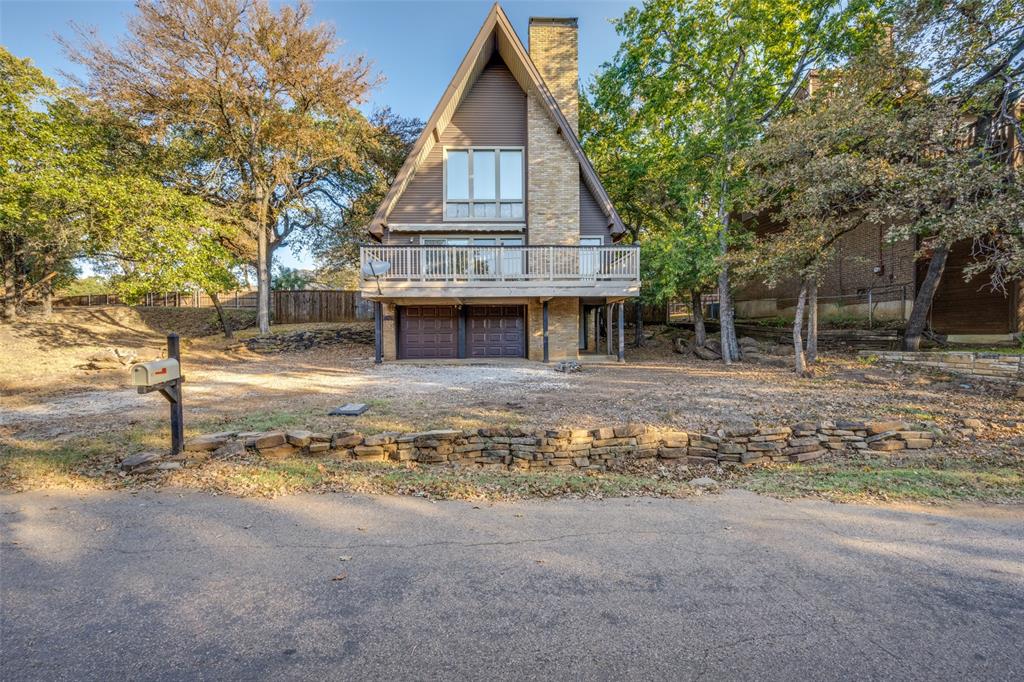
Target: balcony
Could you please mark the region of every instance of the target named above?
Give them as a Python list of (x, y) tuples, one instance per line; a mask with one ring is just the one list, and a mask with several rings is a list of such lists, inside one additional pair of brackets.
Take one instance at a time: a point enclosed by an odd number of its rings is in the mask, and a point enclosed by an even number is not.
[[(455, 298), (532, 297), (545, 296), (626, 297), (639, 295), (639, 249), (635, 246), (407, 246), (372, 245), (360, 248), (363, 296), (367, 298)], [(374, 265), (373, 271), (387, 270), (377, 277), (367, 276), (369, 262)]]

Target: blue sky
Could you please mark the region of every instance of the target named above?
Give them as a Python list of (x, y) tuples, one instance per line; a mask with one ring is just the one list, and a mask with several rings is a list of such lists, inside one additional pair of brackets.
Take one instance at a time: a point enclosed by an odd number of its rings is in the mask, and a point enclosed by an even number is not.
[[(369, 58), (386, 81), (372, 93), (371, 107), (388, 105), (399, 114), (427, 119), (492, 5), (491, 0), (433, 1), (375, 1), (323, 0), (313, 3), (315, 18), (334, 24), (338, 37), (345, 41), (340, 53), (360, 53)], [(44, 72), (62, 82), (59, 71), (76, 72), (76, 67), (65, 59), (53, 36), (71, 34), (70, 22), (96, 29), (103, 38), (113, 42), (124, 29), (126, 17), (134, 10), (131, 1), (94, 1), (0, 0), (0, 43), (18, 57), (30, 57)], [(619, 41), (609, 20), (621, 16), (632, 3), (608, 0), (571, 2), (548, 1), (501, 3), (525, 44), (529, 16), (573, 16), (579, 18), (580, 70), (584, 83), (600, 64), (613, 56)], [(311, 267), (311, 259), (305, 254), (279, 253), (279, 259), (284, 265)]]

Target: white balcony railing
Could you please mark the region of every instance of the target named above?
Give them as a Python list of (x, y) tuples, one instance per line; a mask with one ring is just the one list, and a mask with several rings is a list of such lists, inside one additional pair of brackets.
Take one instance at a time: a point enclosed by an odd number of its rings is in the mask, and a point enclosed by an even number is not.
[[(387, 271), (376, 279), (380, 282), (441, 282), (464, 283), (513, 282), (548, 282), (570, 284), (609, 282), (639, 282), (639, 249), (633, 246), (395, 246), (362, 246), (360, 250), (362, 271), (367, 272), (366, 263), (388, 263)], [(364, 283), (374, 280), (364, 275)], [(378, 265), (375, 270), (383, 269)]]

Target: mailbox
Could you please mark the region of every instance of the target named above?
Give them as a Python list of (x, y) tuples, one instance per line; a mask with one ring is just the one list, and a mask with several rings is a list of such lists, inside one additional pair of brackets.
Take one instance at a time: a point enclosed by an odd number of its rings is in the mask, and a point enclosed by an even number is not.
[(164, 359), (143, 363), (136, 364), (131, 367), (132, 385), (137, 386), (152, 386), (175, 380), (180, 378), (180, 366), (177, 359)]

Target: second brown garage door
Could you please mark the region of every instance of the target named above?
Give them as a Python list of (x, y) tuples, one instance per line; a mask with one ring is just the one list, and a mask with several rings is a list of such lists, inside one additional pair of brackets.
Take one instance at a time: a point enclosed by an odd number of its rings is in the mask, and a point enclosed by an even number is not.
[(399, 308), (399, 359), (446, 359), (458, 357), (458, 319), (454, 306), (412, 306)]
[(469, 306), (467, 311), (466, 348), (467, 356), (473, 358), (525, 357), (525, 318), (523, 306)]

